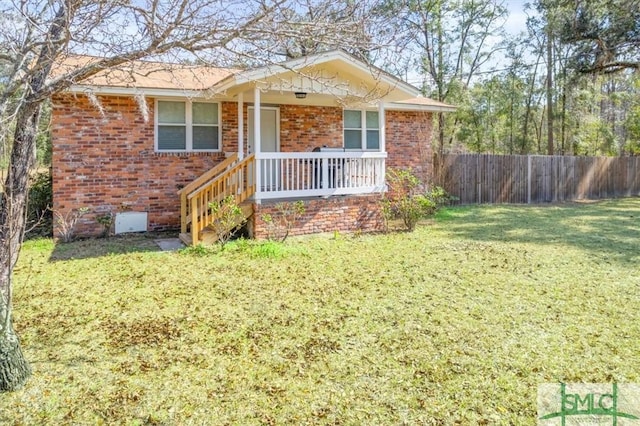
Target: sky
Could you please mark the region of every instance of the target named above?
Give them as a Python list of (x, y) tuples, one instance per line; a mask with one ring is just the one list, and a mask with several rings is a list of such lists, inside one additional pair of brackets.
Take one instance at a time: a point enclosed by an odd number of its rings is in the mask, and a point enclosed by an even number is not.
[(506, 0), (505, 2), (507, 7), (509, 11), (509, 16), (505, 24), (505, 28), (508, 33), (514, 34), (518, 33), (526, 28), (526, 15), (524, 11), (526, 1), (522, 0)]
[[(534, 11), (525, 12), (526, 4), (531, 2), (534, 0), (505, 0), (504, 3), (508, 10), (509, 14), (504, 24), (504, 28), (508, 36), (511, 35), (515, 36), (526, 31), (526, 23), (528, 15), (534, 15)], [(489, 70), (496, 69), (501, 69), (508, 66), (508, 62), (505, 58), (502, 50), (494, 53), (488, 67), (482, 70), (481, 74), (487, 76), (492, 74)], [(495, 43), (499, 43), (504, 39), (496, 37), (490, 37), (489, 40)], [(529, 57), (525, 52), (525, 58)], [(533, 62), (533, 57), (529, 59)]]

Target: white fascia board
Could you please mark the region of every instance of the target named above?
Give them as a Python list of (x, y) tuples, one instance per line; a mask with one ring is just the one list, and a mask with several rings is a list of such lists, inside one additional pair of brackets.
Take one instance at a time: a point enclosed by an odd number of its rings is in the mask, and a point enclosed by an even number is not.
[[(103, 86), (81, 85), (72, 85), (68, 90), (73, 93), (87, 93), (109, 95), (132, 96), (140, 95), (158, 97), (207, 98), (211, 98), (206, 91), (148, 88), (134, 88)], [(415, 111), (436, 112), (453, 112), (458, 109), (455, 107), (434, 106), (413, 104), (402, 104), (390, 102), (385, 104), (385, 110)], [(224, 96), (215, 99), (224, 100)]]
[(387, 103), (385, 105), (385, 110), (411, 111), (439, 112), (454, 112), (458, 109), (455, 107), (433, 106), (427, 105), (409, 104)]
[(210, 98), (205, 91), (171, 89), (151, 88), (134, 88), (120, 87), (104, 86), (82, 85), (72, 85), (69, 89), (70, 92), (75, 93), (88, 93), (108, 95), (125, 95), (134, 96), (138, 95), (168, 97), (206, 98)]

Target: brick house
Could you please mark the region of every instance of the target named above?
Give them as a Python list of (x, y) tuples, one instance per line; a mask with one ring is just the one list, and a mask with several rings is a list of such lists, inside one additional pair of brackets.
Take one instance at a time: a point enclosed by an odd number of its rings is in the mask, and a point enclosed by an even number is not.
[[(197, 66), (178, 66), (140, 61), (116, 70), (106, 71), (53, 97), (52, 117), (54, 210), (62, 213), (88, 206), (92, 211), (78, 223), (77, 234), (89, 236), (101, 232), (95, 216), (110, 212), (116, 215), (116, 232), (131, 230), (152, 230), (181, 229), (181, 238), (190, 245), (201, 241), (212, 218), (207, 205), (231, 193), (242, 206), (256, 238), (267, 236), (262, 214), (272, 212), (278, 200), (304, 200), (306, 212), (294, 234), (334, 231), (370, 231), (382, 228), (379, 200), (385, 186), (385, 168), (412, 167), (426, 182), (430, 178), (432, 112), (454, 110), (451, 106), (422, 97), (416, 88), (343, 52), (334, 51), (286, 62), (281, 65), (244, 71)], [(61, 66), (76, 67), (92, 58), (70, 58)]]

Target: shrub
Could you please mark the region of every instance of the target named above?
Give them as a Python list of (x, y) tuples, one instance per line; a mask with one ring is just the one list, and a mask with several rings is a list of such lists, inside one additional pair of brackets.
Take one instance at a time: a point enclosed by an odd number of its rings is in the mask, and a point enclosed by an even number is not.
[(420, 180), (414, 173), (412, 169), (395, 169), (391, 168), (387, 170), (386, 177), (388, 189), (386, 197), (391, 200), (395, 200), (413, 196), (421, 184)]
[(306, 209), (303, 201), (297, 201), (295, 202), (280, 202), (275, 205), (275, 212), (272, 214), (262, 214), (261, 219), (266, 223), (267, 233), (267, 238), (270, 240), (274, 240), (278, 239), (280, 242), (284, 242), (295, 225), (304, 214)]
[(90, 211), (89, 207), (84, 207), (74, 210), (70, 210), (64, 215), (55, 209), (53, 212), (59, 236), (63, 242), (71, 242), (74, 237), (76, 225), (79, 219)]
[(27, 218), (30, 229), (29, 234), (41, 235), (52, 235), (52, 213), (51, 209), (52, 203), (52, 180), (50, 172), (39, 172), (31, 178), (28, 196), (27, 214)]
[(242, 210), (236, 201), (235, 196), (230, 195), (219, 202), (208, 203), (211, 213), (215, 218), (211, 226), (216, 235), (217, 241), (221, 244), (222, 248), (235, 234), (239, 230), (246, 220), (242, 211)]
[(413, 195), (411, 196), (407, 196), (397, 199), (393, 205), (392, 211), (394, 212), (395, 216), (401, 218), (408, 231), (413, 231), (418, 221), (424, 217), (430, 214), (431, 211), (435, 211), (435, 204), (424, 195)]
[(391, 219), (402, 218), (404, 224), (408, 230), (412, 231), (419, 219), (423, 217), (423, 199), (416, 196), (417, 189), (420, 185), (420, 181), (411, 169), (389, 169), (387, 172), (387, 185), (388, 189), (382, 200), (382, 211), (385, 222), (385, 226), (388, 230), (388, 224)]
[(436, 206), (436, 210), (443, 206), (449, 205), (452, 202), (458, 200), (458, 197), (453, 196), (448, 193), (445, 189), (439, 186), (434, 186), (426, 195), (430, 200), (434, 202)]
[(384, 222), (384, 228), (385, 232), (389, 231), (389, 222), (395, 218), (395, 213), (391, 201), (386, 197), (384, 195), (380, 202), (381, 207), (381, 211)]
[(387, 173), (387, 180), (388, 190), (381, 202), (383, 217), (385, 221), (385, 227), (388, 231), (388, 224), (390, 220), (398, 218), (402, 220), (407, 230), (413, 231), (418, 221), (423, 218), (435, 214), (440, 207), (449, 203), (453, 198), (442, 188), (437, 186), (423, 194), (418, 192), (422, 186), (422, 182), (417, 178), (411, 169), (389, 169)]
[(96, 216), (96, 220), (103, 228), (101, 235), (104, 238), (109, 237), (111, 229), (115, 219), (115, 217), (112, 212), (107, 212), (103, 214)]

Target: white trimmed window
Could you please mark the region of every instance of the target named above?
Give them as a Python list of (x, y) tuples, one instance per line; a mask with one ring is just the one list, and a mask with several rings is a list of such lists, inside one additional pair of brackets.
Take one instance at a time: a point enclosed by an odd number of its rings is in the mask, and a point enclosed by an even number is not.
[(344, 110), (343, 115), (344, 141), (344, 148), (358, 150), (379, 150), (380, 146), (379, 113), (376, 111)]
[(157, 152), (221, 151), (220, 142), (220, 123), (219, 104), (210, 102), (200, 102), (165, 100), (156, 100), (156, 116), (155, 148)]

